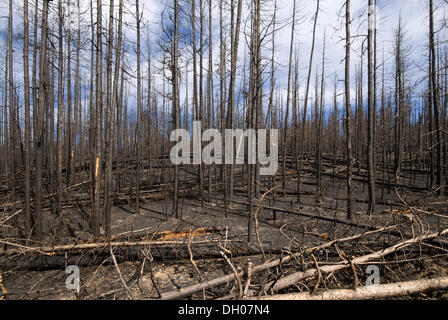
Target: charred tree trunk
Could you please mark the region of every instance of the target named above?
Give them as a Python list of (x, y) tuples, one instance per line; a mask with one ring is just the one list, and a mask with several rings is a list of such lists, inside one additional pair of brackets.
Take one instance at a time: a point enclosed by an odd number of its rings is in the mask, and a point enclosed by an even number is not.
[[(286, 108), (283, 133), (282, 152), (283, 163), (282, 166), (282, 186), (283, 192), (285, 192), (286, 186), (286, 160), (287, 138), (289, 117), (291, 90), (292, 72), (294, 36), (295, 29), (296, 11), (296, 0), (294, 0), (293, 6), (293, 10), (291, 32), (290, 41), (289, 56), (288, 79), (287, 97), (286, 104)], [(299, 200), (300, 198), (298, 189), (297, 199)], [(297, 174), (299, 175), (299, 171)]]
[(39, 60), (39, 103), (37, 119), (38, 128), (37, 129), (37, 142), (36, 151), (37, 155), (36, 168), (36, 192), (35, 196), (36, 200), (36, 207), (35, 211), (36, 217), (36, 234), (39, 240), (42, 240), (43, 235), (42, 208), (43, 181), (44, 149), (45, 130), (44, 123), (44, 115), (46, 103), (47, 77), (47, 48), (48, 26), (48, 0), (43, 0), (41, 32), (41, 42)]
[(59, 34), (58, 32), (59, 40), (58, 67), (58, 105), (57, 128), (57, 212), (60, 216), (62, 213), (62, 196), (63, 192), (62, 177), (62, 172), (63, 160), (62, 156), (63, 152), (62, 132), (64, 104), (63, 77), (63, 37), (62, 33), (63, 23), (63, 13), (62, 0), (58, 0), (59, 27)]
[(24, 150), (25, 164), (25, 174), (24, 178), (25, 196), (25, 230), (27, 237), (30, 234), (32, 225), (30, 200), (31, 178), (31, 167), (30, 146), (31, 134), (30, 111), (30, 98), (29, 63), (29, 41), (28, 37), (29, 33), (28, 10), (28, 0), (24, 0), (23, 3), (24, 13), (23, 11), (24, 27), (23, 63), (24, 75), (24, 91), (25, 113), (25, 146)]
[[(171, 56), (172, 60), (171, 64), (172, 72), (172, 95), (173, 111), (175, 127), (177, 129), (181, 128), (180, 121), (180, 109), (178, 100), (179, 96), (178, 89), (179, 91), (178, 82), (178, 50), (179, 16), (179, 5), (178, 0), (174, 0), (174, 37), (172, 45), (172, 54)], [(175, 215), (176, 218), (179, 218), (179, 198), (178, 200), (179, 192), (179, 166), (175, 164), (174, 172), (175, 178), (173, 204), (172, 215)]]
[[(140, 25), (141, 21), (139, 4), (139, 0), (136, 0), (136, 14), (137, 36), (137, 111), (136, 134), (136, 185), (135, 214), (140, 214), (140, 170), (141, 163), (140, 159), (141, 155), (141, 119), (142, 115), (141, 100), (141, 42), (141, 34)], [(173, 73), (173, 81), (176, 83), (177, 79)], [(173, 93), (173, 102), (175, 101), (174, 92)]]
[(101, 194), (102, 150), (102, 125), (103, 95), (102, 79), (103, 75), (102, 58), (102, 0), (97, 0), (97, 29), (96, 52), (96, 98), (95, 127), (94, 177), (94, 203), (92, 207), (91, 217), (92, 221), (92, 229), (94, 237), (97, 238), (100, 236), (101, 200)]
[(373, 36), (373, 14), (374, 16), (373, 7), (373, 0), (369, 0), (368, 19), (368, 172), (369, 194), (369, 213), (372, 214), (375, 210), (375, 166), (374, 161), (375, 157), (374, 142), (375, 136), (374, 138), (375, 114), (375, 95), (374, 88), (375, 90), (374, 81), (374, 60), (373, 53), (374, 49)]
[(303, 163), (304, 146), (305, 134), (306, 123), (307, 117), (307, 112), (309, 93), (311, 76), (312, 70), (314, 51), (315, 43), (316, 29), (320, 7), (320, 0), (317, 0), (317, 5), (314, 17), (313, 31), (312, 36), (312, 43), (309, 62), (307, 81), (306, 88), (304, 105), (302, 117), (302, 126), (301, 139), (299, 153), (299, 164), (298, 179), (297, 184), (298, 182), (297, 192), (298, 202), (300, 202), (300, 192), (301, 174)]
[(434, 15), (433, 0), (429, 0), (429, 9), (430, 41), (429, 45), (431, 52), (431, 63), (432, 67), (431, 78), (433, 94), (432, 95), (432, 103), (434, 108), (435, 126), (436, 131), (437, 153), (437, 179), (436, 183), (438, 188), (439, 195), (441, 195), (442, 188), (442, 148), (443, 144), (442, 139), (442, 133), (440, 117), (440, 92), (439, 85), (437, 79), (436, 55), (434, 36)]
[(347, 219), (352, 219), (352, 164), (353, 166), (352, 149), (351, 116), (351, 111), (350, 80), (350, 76), (351, 34), (350, 29), (351, 23), (350, 0), (347, 0), (345, 4), (346, 8), (346, 17), (345, 15), (346, 22), (346, 39), (345, 50), (346, 48), (345, 63), (345, 113), (346, 135), (346, 151), (347, 173)]

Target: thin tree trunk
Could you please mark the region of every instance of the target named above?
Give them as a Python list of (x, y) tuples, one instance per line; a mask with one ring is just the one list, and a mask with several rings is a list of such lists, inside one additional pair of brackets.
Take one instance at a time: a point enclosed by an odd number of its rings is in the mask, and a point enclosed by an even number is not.
[(429, 6), (430, 14), (429, 12), (430, 28), (430, 39), (431, 61), (432, 67), (431, 78), (433, 93), (433, 102), (436, 132), (437, 150), (437, 180), (436, 184), (439, 189), (437, 194), (441, 195), (442, 189), (442, 144), (443, 146), (442, 137), (442, 131), (440, 117), (440, 93), (436, 70), (439, 70), (436, 66), (436, 53), (434, 39), (434, 19), (433, 14), (434, 10), (433, 5), (433, 0), (429, 0)]
[(374, 49), (373, 36), (373, 17), (374, 13), (372, 8), (373, 6), (373, 0), (369, 0), (368, 19), (368, 171), (369, 193), (369, 213), (372, 214), (375, 210), (375, 204), (376, 200), (375, 191), (375, 168), (374, 161), (375, 157), (374, 142), (375, 136), (374, 138), (375, 114), (375, 95), (374, 88), (375, 90), (374, 81), (374, 60), (373, 53)]
[[(219, 125), (221, 129), (221, 135), (225, 134), (224, 115), (225, 93), (225, 51), (223, 23), (223, 2), (224, 1), (220, 0), (220, 6), (219, 10), (220, 14), (220, 74), (220, 114)], [(226, 219), (228, 217), (227, 208), (227, 201), (229, 197), (229, 181), (227, 173), (227, 167), (224, 162), (224, 164), (221, 168), (222, 181), (224, 182), (224, 215)], [(233, 17), (233, 2), (231, 2), (231, 14)], [(231, 32), (231, 36), (233, 37), (233, 32)], [(231, 24), (232, 29), (234, 24)], [(223, 153), (223, 161), (224, 159), (224, 155)], [(227, 110), (230, 112), (230, 109)], [(232, 73), (231, 76), (232, 79)]]
[(42, 16), (41, 37), (39, 72), (39, 104), (37, 122), (38, 126), (37, 133), (37, 144), (36, 151), (37, 155), (36, 170), (36, 187), (35, 202), (36, 206), (35, 210), (36, 214), (36, 232), (38, 239), (42, 241), (43, 232), (42, 231), (43, 227), (42, 216), (43, 171), (44, 153), (43, 147), (45, 135), (44, 118), (44, 110), (46, 105), (47, 75), (47, 47), (48, 25), (48, 0), (43, 0)]
[[(228, 105), (226, 123), (226, 129), (233, 129), (234, 123), (234, 114), (235, 84), (236, 70), (238, 58), (239, 39), (240, 33), (241, 18), (242, 6), (242, 0), (238, 0), (237, 16), (236, 23), (236, 28), (233, 34), (233, 23), (232, 23), (231, 46), (231, 67), (229, 88), (228, 99)], [(234, 167), (232, 163), (229, 167), (228, 195), (231, 199), (233, 197), (233, 193), (234, 183), (233, 179), (234, 173)], [(234, 1), (232, 0), (232, 16), (233, 14), (233, 7)]]
[(345, 71), (345, 95), (346, 113), (345, 117), (346, 129), (346, 150), (347, 172), (347, 219), (352, 219), (352, 165), (353, 161), (352, 156), (351, 126), (350, 121), (351, 121), (351, 117), (350, 76), (351, 33), (350, 30), (351, 21), (350, 8), (350, 0), (346, 0), (345, 7), (346, 5), (346, 40)]
[[(288, 83), (287, 96), (285, 118), (284, 123), (284, 127), (282, 147), (282, 156), (283, 160), (282, 167), (282, 186), (283, 192), (285, 192), (286, 186), (286, 160), (287, 138), (289, 116), (290, 100), (291, 96), (292, 66), (294, 38), (295, 27), (296, 13), (296, 0), (294, 0), (293, 5), (293, 10), (291, 31), (290, 42), (289, 58), (288, 77)], [(298, 193), (297, 196), (299, 202), (300, 196)]]
[(323, 116), (324, 111), (325, 97), (324, 99), (325, 93), (325, 65), (326, 43), (326, 33), (324, 33), (324, 37), (322, 59), (322, 71), (321, 78), (320, 101), (320, 106), (319, 110), (318, 115), (316, 113), (316, 117), (318, 117), (318, 126), (317, 140), (318, 142), (316, 146), (316, 160), (317, 164), (316, 168), (317, 184), (317, 202), (320, 203), (322, 202), (322, 142), (323, 144), (322, 137), (323, 122), (324, 114)]
[[(202, 125), (203, 125), (204, 107), (203, 81), (203, 48), (204, 44), (203, 37), (203, 0), (199, 0), (199, 17), (200, 33), (199, 31), (200, 36), (199, 43), (199, 76), (199, 120), (201, 123), (201, 131), (203, 130)], [(199, 166), (199, 187), (201, 206), (202, 208), (204, 201), (204, 165), (201, 159)], [(202, 150), (202, 144), (201, 147)]]
[(24, 89), (25, 111), (25, 148), (24, 152), (25, 160), (25, 182), (24, 180), (25, 188), (25, 227), (26, 235), (29, 236), (32, 228), (30, 198), (31, 163), (30, 152), (31, 129), (30, 118), (30, 97), (29, 64), (29, 60), (28, 56), (29, 52), (29, 46), (28, 44), (29, 40), (28, 36), (29, 32), (28, 11), (28, 0), (24, 0), (23, 3), (24, 13), (23, 11), (24, 19), (24, 40), (23, 49)]
[[(212, 111), (213, 105), (213, 44), (212, 37), (213, 39), (212, 26), (213, 28), (212, 21), (212, 0), (208, 0), (209, 4), (208, 8), (209, 28), (208, 32), (209, 34), (209, 51), (208, 58), (209, 62), (208, 71), (208, 101), (207, 110), (208, 126), (210, 129), (213, 128), (214, 124), (211, 118)], [(209, 202), (211, 202), (212, 190), (212, 167), (210, 164), (208, 172), (208, 188)], [(187, 82), (188, 81), (188, 77), (186, 77)], [(188, 92), (188, 85), (187, 90)], [(188, 103), (187, 108), (188, 110)]]
[(300, 202), (300, 186), (302, 165), (304, 149), (305, 131), (307, 116), (307, 112), (309, 91), (312, 69), (314, 52), (315, 42), (316, 29), (320, 7), (320, 0), (317, 0), (317, 5), (314, 17), (313, 33), (312, 38), (312, 45), (310, 55), (309, 66), (307, 80), (306, 88), (304, 105), (302, 119), (302, 131), (301, 136), (302, 138), (300, 143), (299, 158), (299, 166), (298, 179), (297, 184), (298, 182), (297, 192), (298, 202)]
[[(67, 86), (67, 119), (65, 131), (65, 137), (67, 140), (67, 146), (66, 153), (67, 157), (66, 168), (66, 184), (70, 185), (72, 181), (72, 172), (74, 171), (73, 154), (74, 156), (73, 142), (74, 138), (73, 134), (72, 107), (72, 86), (71, 63), (71, 28), (67, 28), (67, 63), (66, 67), (67, 71), (66, 77), (67, 81), (66, 88)], [(71, 9), (71, 2), (72, 1), (68, 0), (66, 9), (70, 11)]]
[(101, 117), (103, 106), (103, 101), (102, 94), (103, 96), (102, 79), (103, 74), (102, 61), (102, 0), (97, 0), (97, 32), (96, 55), (96, 102), (95, 125), (95, 138), (94, 185), (94, 205), (92, 208), (92, 214), (91, 214), (93, 234), (96, 239), (100, 236), (101, 197), (100, 194), (101, 190), (102, 152), (102, 135), (101, 131), (102, 124)]
[(62, 0), (59, 0), (58, 3), (59, 25), (59, 47), (58, 70), (58, 105), (57, 128), (57, 212), (60, 216), (62, 213), (62, 195), (63, 191), (62, 178), (62, 158), (63, 148), (62, 135), (62, 131), (64, 104), (63, 77), (63, 46), (62, 23), (63, 15)]
[[(33, 62), (32, 71), (32, 88), (33, 110), (33, 142), (34, 146), (36, 145), (37, 129), (37, 121), (38, 99), (38, 85), (37, 81), (38, 69), (37, 71), (38, 65), (37, 57), (38, 55), (38, 42), (37, 37), (38, 39), (39, 9), (39, 0), (36, 0), (34, 6), (34, 16), (33, 39), (33, 53), (32, 64)], [(35, 156), (31, 158), (31, 162), (35, 158)]]
[[(141, 119), (142, 115), (141, 98), (141, 43), (141, 34), (140, 25), (141, 21), (139, 4), (139, 0), (136, 0), (136, 13), (137, 35), (137, 111), (136, 134), (136, 185), (135, 214), (140, 214), (140, 176), (141, 168), (140, 170), (141, 162), (140, 164), (141, 150)], [(174, 80), (174, 74), (173, 77)], [(173, 99), (174, 102), (174, 96)]]
[[(172, 56), (171, 54), (172, 62), (172, 93), (173, 111), (175, 127), (176, 129), (180, 129), (180, 110), (178, 98), (179, 98), (178, 77), (178, 52), (179, 20), (179, 5), (178, 0), (174, 0), (174, 37), (172, 45)], [(172, 214), (177, 218), (179, 218), (179, 198), (178, 200), (179, 192), (179, 166), (175, 164), (174, 173), (175, 177), (174, 192)]]
[(14, 83), (13, 60), (13, 4), (12, 0), (10, 0), (9, 3), (8, 35), (8, 61), (9, 77), (8, 81), (9, 87), (9, 119), (10, 147), (10, 151), (9, 149), (11, 159), (10, 163), (11, 169), (10, 175), (11, 195), (12, 201), (15, 201), (16, 193), (16, 150), (16, 113), (14, 105)]
[[(115, 54), (116, 60), (114, 73), (113, 88), (108, 106), (109, 108), (109, 128), (108, 132), (110, 141), (108, 141), (109, 149), (107, 153), (106, 168), (106, 180), (105, 199), (106, 203), (104, 217), (105, 215), (105, 230), (107, 238), (111, 233), (111, 213), (112, 199), (111, 195), (112, 183), (112, 176), (115, 141), (115, 116), (118, 93), (118, 83), (120, 74), (121, 60), (122, 28), (123, 0), (119, 0), (118, 37)], [(113, 23), (111, 22), (109, 26), (109, 42), (108, 53), (110, 60), (112, 55), (112, 51)], [(113, 13), (114, 1), (110, 0), (110, 21), (113, 21)], [(111, 71), (112, 66), (108, 66), (110, 73)], [(108, 90), (110, 90), (110, 83), (108, 83)], [(111, 82), (111, 77), (107, 79)]]
[[(276, 115), (275, 117), (276, 112), (274, 109), (274, 101), (275, 79), (275, 40), (276, 28), (277, 6), (277, 0), (275, 0), (274, 5), (273, 21), (272, 26), (273, 29), (271, 37), (272, 44), (271, 65), (271, 73), (270, 77), (271, 83), (268, 115), (270, 118), (270, 130), (276, 129)], [(271, 183), (272, 197), (275, 205), (276, 197), (276, 174), (271, 176)], [(274, 222), (277, 218), (276, 213), (274, 210), (273, 215)], [(269, 151), (272, 152), (272, 150)]]
[[(80, 55), (81, 45), (80, 10), (80, 0), (77, 0), (77, 10), (78, 14), (77, 19), (78, 19), (77, 23), (76, 48), (75, 76), (74, 99), (74, 112), (73, 119), (72, 142), (72, 178), (72, 182), (75, 181), (77, 173), (75, 168), (77, 159), (80, 165), (83, 162), (76, 156), (76, 152), (78, 145), (77, 140), (79, 132), (78, 126), (81, 122), (81, 118), (79, 114), (81, 108), (80, 75)], [(81, 144), (82, 136), (80, 133), (79, 138), (79, 147)], [(79, 152), (83, 152), (79, 148), (78, 149)]]

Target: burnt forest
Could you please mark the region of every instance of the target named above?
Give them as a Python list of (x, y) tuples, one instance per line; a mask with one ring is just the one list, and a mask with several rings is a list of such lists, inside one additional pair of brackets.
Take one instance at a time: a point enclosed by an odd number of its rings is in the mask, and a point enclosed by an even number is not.
[(448, 300), (448, 0), (6, 0), (0, 6), (0, 300), (437, 300)]

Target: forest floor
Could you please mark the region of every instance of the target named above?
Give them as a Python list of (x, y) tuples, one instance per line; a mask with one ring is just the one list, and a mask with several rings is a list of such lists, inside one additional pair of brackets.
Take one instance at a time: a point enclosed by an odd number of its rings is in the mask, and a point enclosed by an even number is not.
[[(297, 178), (293, 170), (288, 170), (286, 188), (267, 195), (263, 201), (254, 201), (255, 219), (251, 244), (247, 242), (248, 217), (244, 181), (236, 183), (234, 197), (225, 204), (222, 194), (217, 189), (210, 200), (205, 195), (203, 204), (194, 192), (184, 194), (180, 200), (181, 218), (177, 219), (171, 216), (170, 190), (159, 190), (146, 199), (142, 199), (140, 214), (134, 214), (134, 202), (118, 200), (112, 211), (112, 238), (103, 240), (107, 243), (141, 241), (147, 241), (149, 245), (116, 247), (104, 246), (88, 249), (57, 251), (45, 254), (28, 250), (29, 243), (20, 248), (17, 244), (21, 233), (13, 226), (20, 225), (20, 216), (8, 220), (8, 228), (0, 226), (3, 249), (0, 253), (0, 279), (5, 299), (158, 299), (161, 294), (172, 293), (184, 288), (246, 270), (249, 263), (255, 266), (292, 254), (297, 255), (287, 263), (254, 274), (250, 279), (250, 288), (255, 291), (271, 281), (305, 270), (338, 264), (345, 257), (357, 257), (382, 250), (407, 239), (446, 229), (448, 225), (448, 201), (446, 196), (439, 197), (424, 191), (424, 176), (404, 173), (401, 182), (409, 188), (378, 187), (378, 203), (374, 215), (367, 215), (367, 184), (363, 182), (365, 172), (355, 170), (353, 205), (355, 215), (350, 223), (346, 224), (346, 194), (343, 173), (334, 173), (328, 164), (324, 169), (320, 197), (316, 191), (316, 180), (311, 167), (305, 166), (301, 182), (301, 202), (297, 202), (296, 190)], [(448, 253), (444, 236), (440, 243), (420, 241), (412, 246), (396, 250), (393, 254), (319, 277), (303, 280), (281, 289), (277, 293), (304, 291), (320, 292), (333, 289), (363, 286), (368, 276), (367, 266), (374, 265), (380, 269), (380, 283), (392, 283), (429, 278), (448, 276)], [(80, 245), (92, 243), (88, 221), (89, 207), (78, 203), (66, 206), (61, 216), (54, 216), (49, 209), (44, 217), (47, 248), (58, 245)], [(211, 299), (234, 297), (240, 286), (232, 280), (220, 285), (197, 291), (187, 297), (193, 299)], [(67, 290), (65, 269), (70, 264), (80, 268), (80, 290)], [(448, 290), (438, 290), (399, 298), (426, 299), (448, 299)], [(317, 247), (329, 242), (358, 234), (364, 235), (355, 239), (305, 253), (306, 249)], [(268, 182), (260, 187), (262, 195), (269, 186)], [(279, 172), (277, 185), (281, 185)], [(381, 232), (374, 231), (382, 228), (387, 228)]]

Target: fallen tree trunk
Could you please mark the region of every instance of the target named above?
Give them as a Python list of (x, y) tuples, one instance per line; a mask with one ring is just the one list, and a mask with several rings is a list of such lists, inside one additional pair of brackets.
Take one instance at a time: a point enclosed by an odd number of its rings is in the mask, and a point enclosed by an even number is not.
[[(420, 236), (400, 242), (392, 246), (380, 251), (374, 252), (370, 254), (356, 258), (351, 261), (341, 261), (340, 264), (321, 267), (319, 271), (314, 268), (303, 272), (298, 272), (282, 278), (281, 279), (272, 281), (265, 285), (264, 286), (262, 292), (275, 292), (289, 287), (301, 281), (310, 279), (316, 276), (318, 272), (323, 273), (331, 273), (357, 264), (362, 263), (381, 258), (416, 243), (435, 238), (448, 233), (448, 229), (443, 230), (443, 231)], [(255, 291), (249, 291), (249, 295), (255, 295)]]
[[(387, 181), (378, 180), (374, 182), (377, 185), (383, 185), (392, 188), (401, 188), (419, 192), (420, 191), (427, 191), (427, 189), (423, 187), (419, 187), (414, 185), (408, 185), (396, 183), (391, 183)], [(366, 176), (354, 172), (353, 175), (359, 177), (353, 177), (353, 181), (354, 181), (366, 184), (368, 183), (368, 180), (364, 177)], [(346, 176), (338, 174), (334, 174), (329, 172), (323, 172), (321, 174), (326, 176), (331, 177), (337, 178), (342, 180), (346, 179)], [(311, 169), (303, 168), (303, 172), (315, 174), (315, 169)], [(293, 163), (291, 162), (292, 163), (288, 163), (288, 169), (293, 169), (295, 168)], [(367, 169), (363, 168), (361, 169), (365, 170)], [(279, 161), (281, 161), (280, 158)]]
[[(294, 215), (306, 217), (311, 219), (315, 219), (330, 222), (336, 223), (359, 228), (373, 231), (379, 229), (378, 226), (355, 222), (354, 221), (319, 215), (287, 209), (269, 206), (260, 204), (256, 204), (255, 206), (263, 209), (268, 210)], [(429, 242), (435, 245), (448, 245), (448, 240), (429, 238)], [(411, 235), (394, 230), (390, 231), (391, 235), (401, 238), (404, 236), (410, 237)], [(233, 200), (228, 200), (226, 201), (242, 205), (248, 205), (248, 203), (243, 201)], [(219, 198), (214, 200), (220, 200)]]
[[(315, 219), (342, 224), (350, 226), (357, 227), (369, 230), (377, 230), (378, 228), (374, 226), (355, 222), (343, 219), (336, 218), (324, 216), (321, 216), (309, 213), (292, 210), (283, 208), (275, 207), (260, 204), (256, 203), (255, 206), (263, 209), (268, 210), (289, 214), (301, 216), (313, 219)], [(247, 206), (248, 202), (241, 201), (228, 199), (227, 201), (233, 203)], [(214, 200), (223, 200), (217, 198)]]
[(381, 299), (402, 296), (407, 296), (431, 290), (444, 289), (448, 288), (448, 277), (440, 277), (442, 278), (424, 279), (412, 281), (371, 286), (360, 287), (354, 290), (346, 289), (340, 289), (323, 292), (317, 295), (312, 295), (307, 292), (284, 294), (252, 298), (248, 300), (358, 300)]
[[(164, 300), (173, 300), (185, 298), (197, 292), (219, 286), (229, 282), (235, 280), (235, 275), (233, 273), (222, 277), (200, 283), (174, 291), (163, 293), (161, 299)], [(317, 250), (333, 246), (336, 243), (345, 242), (361, 238), (365, 235), (385, 231), (393, 227), (387, 227), (381, 229), (356, 235), (348, 238), (334, 240), (319, 246), (307, 249), (300, 253), (288, 256), (256, 266), (253, 270), (252, 274), (264, 271), (277, 266), (288, 263), (293, 257), (311, 253)], [(448, 228), (440, 232), (417, 237), (398, 243), (393, 246), (371, 254), (354, 259), (352, 262), (354, 264), (366, 262), (386, 256), (412, 244), (437, 237), (448, 233)], [(316, 269), (311, 269), (304, 272), (299, 272), (283, 278), (276, 282), (272, 281), (264, 286), (264, 291), (272, 290), (274, 291), (286, 288), (301, 280), (313, 278), (318, 273)], [(321, 273), (325, 273), (332, 272), (349, 267), (351, 265), (349, 261), (344, 261), (340, 264), (327, 266), (320, 268)], [(250, 289), (247, 296), (255, 296), (256, 292)], [(246, 276), (244, 271), (237, 274), (240, 278)], [(225, 298), (230, 299), (235, 297), (233, 294)]]
[[(182, 241), (136, 241), (108, 242), (89, 243), (53, 246), (30, 247), (23, 245), (6, 241), (0, 240), (0, 243), (5, 245), (17, 247), (18, 248), (0, 251), (0, 255), (20, 254), (31, 253), (39, 253), (43, 255), (52, 256), (62, 252), (67, 252), (85, 250), (103, 249), (112, 246), (113, 248), (118, 247), (134, 247), (162, 245), (188, 245), (188, 240)], [(193, 242), (190, 244), (204, 244), (219, 243), (223, 241), (221, 238), (217, 240), (202, 240)], [(227, 240), (227, 242), (239, 242), (234, 240)]]
[[(372, 234), (386, 231), (398, 226), (391, 226), (349, 237), (340, 239), (336, 239), (318, 246), (306, 249), (303, 252), (292, 255), (286, 256), (282, 258), (256, 266), (252, 271), (252, 275), (258, 272), (261, 272), (278, 266), (281, 264), (285, 264), (295, 257), (297, 257), (305, 254), (309, 254), (332, 246), (337, 243), (352, 241), (363, 237)], [(174, 291), (163, 293), (161, 299), (164, 300), (173, 300), (185, 298), (197, 292), (219, 286), (229, 282), (235, 280), (236, 275), (233, 273), (222, 277), (200, 283)], [(243, 271), (237, 274), (241, 278), (247, 275)]]

